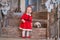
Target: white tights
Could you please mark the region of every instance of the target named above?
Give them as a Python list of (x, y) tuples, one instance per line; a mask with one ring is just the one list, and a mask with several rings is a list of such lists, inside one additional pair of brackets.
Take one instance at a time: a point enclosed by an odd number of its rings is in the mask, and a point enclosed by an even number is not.
[(25, 32), (27, 37), (29, 36), (29, 31), (27, 31), (23, 30), (22, 32), (22, 36), (25, 37)]

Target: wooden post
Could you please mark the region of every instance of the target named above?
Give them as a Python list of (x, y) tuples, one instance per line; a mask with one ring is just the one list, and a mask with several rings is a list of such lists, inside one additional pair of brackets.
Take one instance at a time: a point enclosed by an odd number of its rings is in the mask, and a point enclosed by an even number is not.
[(49, 13), (47, 13), (47, 40), (49, 40)]
[(58, 40), (59, 40), (59, 1), (58, 3)]
[(38, 0), (37, 1), (37, 13), (38, 11)]
[(20, 0), (18, 0), (18, 12), (21, 12), (20, 7)]

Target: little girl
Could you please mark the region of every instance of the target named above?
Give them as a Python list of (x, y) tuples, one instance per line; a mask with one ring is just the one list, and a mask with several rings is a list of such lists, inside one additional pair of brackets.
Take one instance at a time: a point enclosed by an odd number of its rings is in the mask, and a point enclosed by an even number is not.
[[(26, 9), (25, 13), (22, 15), (21, 20), (22, 22), (20, 24), (19, 29), (23, 30), (22, 31), (22, 38), (26, 38), (24, 37), (30, 38), (29, 32), (32, 31), (32, 14), (31, 16), (32, 11), (32, 7), (30, 6), (29, 5)], [(26, 32), (26, 36), (25, 34)]]

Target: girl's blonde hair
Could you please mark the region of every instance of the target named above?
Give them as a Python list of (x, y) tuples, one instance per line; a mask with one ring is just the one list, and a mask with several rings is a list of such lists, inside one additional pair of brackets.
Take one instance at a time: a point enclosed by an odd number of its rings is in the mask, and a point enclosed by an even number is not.
[[(29, 8), (29, 6), (32, 10), (32, 6), (30, 5), (29, 4), (26, 8), (25, 13), (27, 12), (27, 8)], [(32, 12), (31, 13), (32, 15)]]

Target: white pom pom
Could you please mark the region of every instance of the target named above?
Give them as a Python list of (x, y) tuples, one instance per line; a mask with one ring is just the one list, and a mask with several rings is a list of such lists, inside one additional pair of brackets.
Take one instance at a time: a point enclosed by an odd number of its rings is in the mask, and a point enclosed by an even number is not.
[(36, 22), (35, 21), (34, 26), (37, 26), (37, 28), (41, 27), (41, 23), (40, 22)]

